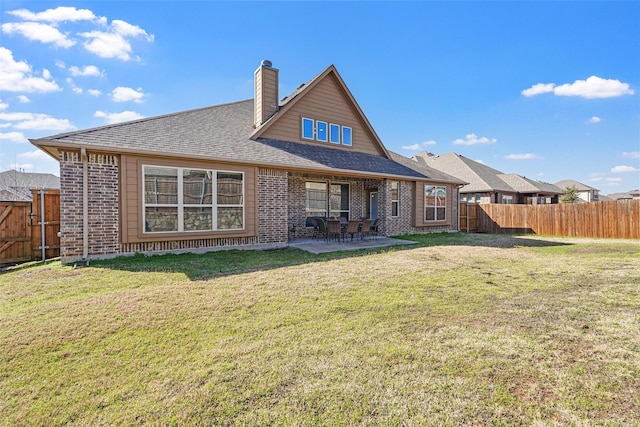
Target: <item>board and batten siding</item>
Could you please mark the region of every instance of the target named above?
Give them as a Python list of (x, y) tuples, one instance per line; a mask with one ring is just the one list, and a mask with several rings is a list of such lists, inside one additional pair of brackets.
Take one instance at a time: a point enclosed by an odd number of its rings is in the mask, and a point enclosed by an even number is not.
[[(358, 113), (348, 100), (348, 96), (332, 75), (318, 82), (316, 86), (312, 88), (294, 105), (289, 109), (269, 128), (260, 137), (288, 141), (293, 141), (310, 144), (317, 144), (337, 148), (385, 156), (384, 152), (360, 117)], [(302, 117), (323, 121), (352, 128), (352, 137), (353, 145), (349, 147), (337, 144), (302, 139), (301, 121)]]
[[(202, 162), (151, 157), (143, 157), (123, 155), (121, 185), (123, 189), (121, 201), (121, 217), (122, 243), (131, 243), (166, 240), (176, 241), (181, 240), (251, 237), (257, 236), (257, 168), (239, 165)], [(142, 208), (143, 188), (143, 180), (142, 169), (143, 165), (161, 166), (198, 169), (207, 169), (244, 172), (245, 210), (245, 226), (243, 230), (221, 231), (150, 233), (144, 233)]]

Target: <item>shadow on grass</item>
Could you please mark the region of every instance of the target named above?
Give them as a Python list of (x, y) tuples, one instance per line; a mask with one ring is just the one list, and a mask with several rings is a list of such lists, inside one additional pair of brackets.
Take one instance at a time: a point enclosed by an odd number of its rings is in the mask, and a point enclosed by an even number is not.
[(396, 246), (381, 248), (334, 252), (321, 254), (312, 254), (299, 249), (290, 248), (264, 251), (231, 249), (199, 254), (184, 253), (180, 254), (147, 255), (124, 256), (108, 260), (91, 260), (91, 267), (138, 272), (154, 272), (183, 273), (192, 280), (207, 280), (212, 278), (299, 265), (348, 258), (355, 258), (374, 254), (405, 251), (434, 246), (478, 246), (502, 248), (558, 246), (568, 244), (562, 242), (523, 238), (518, 236), (455, 233), (440, 233), (438, 234), (396, 236), (403, 239), (417, 242), (416, 245)]

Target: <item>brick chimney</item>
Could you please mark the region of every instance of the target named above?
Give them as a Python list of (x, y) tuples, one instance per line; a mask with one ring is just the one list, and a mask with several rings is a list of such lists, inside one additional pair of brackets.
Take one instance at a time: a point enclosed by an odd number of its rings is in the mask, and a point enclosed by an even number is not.
[(254, 126), (258, 127), (268, 120), (278, 109), (278, 69), (273, 68), (270, 60), (263, 60), (254, 74)]

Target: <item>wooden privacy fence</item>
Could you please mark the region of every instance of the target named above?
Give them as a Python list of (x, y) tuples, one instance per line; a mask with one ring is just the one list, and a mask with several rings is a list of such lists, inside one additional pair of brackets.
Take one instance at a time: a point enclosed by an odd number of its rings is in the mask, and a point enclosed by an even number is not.
[(477, 215), (478, 205), (469, 203), (459, 203), (460, 223), (460, 231), (469, 232), (478, 232), (477, 221)]
[[(34, 260), (49, 259), (60, 255), (60, 239), (58, 235), (60, 228), (60, 190), (45, 190), (42, 195), (40, 190), (32, 190), (32, 202), (0, 201), (0, 264), (10, 264)], [(44, 240), (40, 231), (44, 231)]]
[(479, 205), (477, 221), (479, 232), (523, 234), (530, 233), (548, 235), (578, 237), (609, 238), (640, 239), (640, 200), (620, 200), (614, 201), (568, 204), (526, 205), (511, 205), (489, 204)]

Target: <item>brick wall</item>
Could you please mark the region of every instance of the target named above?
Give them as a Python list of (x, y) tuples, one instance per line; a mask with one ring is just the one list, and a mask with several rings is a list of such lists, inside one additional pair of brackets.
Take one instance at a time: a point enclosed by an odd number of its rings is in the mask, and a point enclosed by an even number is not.
[(310, 181), (323, 182), (348, 183), (350, 194), (350, 218), (357, 219), (366, 216), (366, 212), (367, 194), (366, 190), (368, 183), (377, 181), (366, 180), (333, 176), (320, 175), (296, 173), (289, 173), (288, 182), (288, 226), (289, 230), (295, 229), (295, 233), (291, 233), (291, 238), (296, 238), (311, 237), (313, 233), (313, 229), (305, 227), (306, 219), (306, 182)]
[(258, 174), (258, 243), (286, 243), (288, 240), (288, 180), (286, 171), (282, 171), (260, 168)]
[[(88, 218), (89, 238), (88, 253), (89, 257), (117, 254), (120, 250), (119, 243), (118, 199), (119, 195), (118, 180), (118, 157), (109, 155), (88, 154)], [(61, 152), (59, 157), (60, 165), (61, 195), (60, 207), (61, 213), (61, 258), (63, 263), (73, 262), (82, 258), (83, 252), (83, 166), (80, 153), (68, 152)]]

